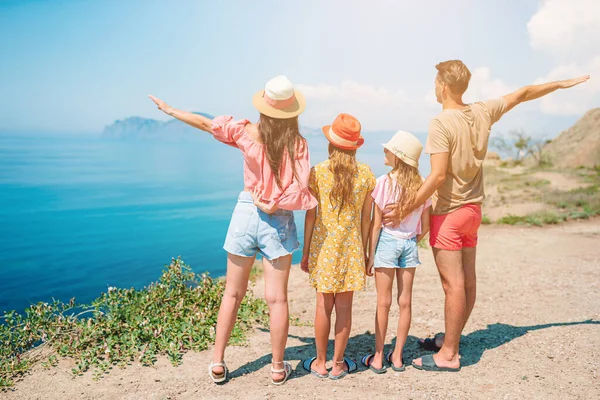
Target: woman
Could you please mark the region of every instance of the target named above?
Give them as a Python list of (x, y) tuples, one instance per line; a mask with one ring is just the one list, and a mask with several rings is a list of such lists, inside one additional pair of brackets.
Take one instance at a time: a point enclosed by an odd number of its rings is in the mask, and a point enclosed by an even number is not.
[(229, 116), (221, 116), (212, 120), (203, 116), (175, 109), (157, 98), (150, 96), (160, 110), (190, 125), (210, 133), (219, 141), (239, 149), (244, 156), (244, 189), (240, 194), (229, 225), (224, 247), (228, 254), (226, 285), (218, 317), (213, 358), (208, 370), (210, 378), (216, 383), (225, 382), (228, 370), (224, 360), (225, 349), (232, 331), (240, 304), (246, 292), (250, 271), (258, 251), (263, 255), (265, 286), (265, 296), (270, 312), (270, 331), (272, 346), (272, 357), (271, 376), (273, 385), (281, 385), (287, 380), (292, 370), (291, 364), (283, 360), (289, 325), (289, 314), (287, 298), (287, 288), (293, 250), (298, 248), (297, 232), (292, 211), (310, 209), (316, 207), (316, 200), (308, 190), (310, 163), (307, 143), (299, 133), (298, 115), (305, 109), (305, 99), (285, 76), (278, 76), (267, 82), (265, 88), (254, 95), (253, 104), (260, 113), (259, 123), (254, 124), (246, 120), (235, 121)]

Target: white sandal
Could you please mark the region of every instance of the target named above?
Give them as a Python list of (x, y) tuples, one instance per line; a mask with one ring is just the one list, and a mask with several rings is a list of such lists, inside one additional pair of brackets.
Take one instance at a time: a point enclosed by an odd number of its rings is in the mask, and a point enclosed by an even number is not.
[(282, 363), (285, 367), (282, 369), (273, 369), (273, 366), (271, 366), (271, 373), (285, 373), (285, 377), (280, 381), (275, 381), (272, 377), (272, 384), (277, 385), (281, 385), (285, 383), (291, 374), (292, 372), (292, 366), (289, 362), (285, 361), (280, 362), (276, 362), (272, 360), (272, 364), (278, 364)]
[[(225, 361), (219, 363), (215, 363), (211, 361), (211, 362), (208, 368), (208, 372), (210, 377), (214, 383), (221, 383), (225, 381), (227, 379), (228, 369), (225, 363)], [(216, 374), (212, 371), (214, 367), (223, 367), (223, 371), (224, 370), (222, 374)]]

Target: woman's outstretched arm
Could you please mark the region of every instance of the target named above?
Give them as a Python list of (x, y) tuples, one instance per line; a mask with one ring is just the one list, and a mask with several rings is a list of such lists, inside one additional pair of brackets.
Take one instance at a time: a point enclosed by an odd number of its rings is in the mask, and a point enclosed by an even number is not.
[(200, 115), (185, 111), (179, 110), (170, 106), (163, 101), (149, 94), (149, 98), (158, 106), (158, 109), (175, 118), (193, 127), (200, 129), (209, 133), (213, 134), (212, 127), (212, 119)]

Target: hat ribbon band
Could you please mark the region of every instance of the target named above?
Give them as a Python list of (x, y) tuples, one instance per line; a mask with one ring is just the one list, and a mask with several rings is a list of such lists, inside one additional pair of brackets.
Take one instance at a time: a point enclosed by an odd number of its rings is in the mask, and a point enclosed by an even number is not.
[(266, 104), (267, 104), (274, 108), (279, 109), (279, 110), (284, 109), (293, 105), (295, 101), (295, 94), (293, 94), (290, 98), (282, 100), (275, 100), (268, 96), (266, 92), (263, 92), (263, 98)]
[(342, 138), (334, 132), (332, 128), (330, 126), (329, 130), (329, 134), (332, 140), (338, 144), (340, 145), (347, 146), (355, 146), (358, 144), (358, 140), (356, 141), (352, 141), (345, 139)]

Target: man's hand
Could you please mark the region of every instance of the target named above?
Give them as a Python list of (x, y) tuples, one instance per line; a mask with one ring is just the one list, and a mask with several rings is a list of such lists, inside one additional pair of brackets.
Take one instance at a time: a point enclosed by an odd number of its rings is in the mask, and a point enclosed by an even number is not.
[(384, 226), (395, 228), (399, 226), (401, 222), (404, 218), (404, 216), (400, 215), (400, 211), (398, 207), (394, 205), (395, 206), (390, 206), (384, 210), (382, 217), (382, 221)]
[(590, 75), (586, 75), (581, 77), (560, 81), (560, 87), (563, 89), (569, 88), (585, 82), (590, 79)]

